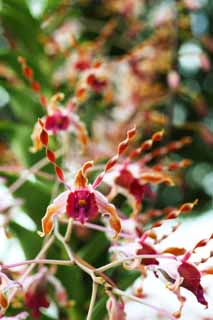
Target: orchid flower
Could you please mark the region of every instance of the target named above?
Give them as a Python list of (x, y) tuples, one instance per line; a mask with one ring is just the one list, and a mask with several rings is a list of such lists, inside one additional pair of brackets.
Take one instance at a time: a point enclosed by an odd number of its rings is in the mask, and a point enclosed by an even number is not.
[(86, 162), (78, 171), (74, 179), (73, 185), (70, 186), (65, 183), (63, 171), (56, 165), (54, 153), (48, 149), (48, 134), (42, 121), (40, 119), (40, 123), (42, 131), (40, 137), (42, 143), (46, 148), (46, 153), (49, 160), (54, 164), (57, 175), (62, 182), (66, 184), (67, 190), (59, 195), (48, 207), (45, 215), (42, 220), (42, 226), (43, 234), (47, 235), (52, 231), (54, 218), (66, 212), (68, 217), (81, 222), (82, 224), (89, 220), (93, 219), (100, 213), (109, 215), (110, 219), (109, 220), (111, 226), (115, 231), (117, 236), (121, 229), (121, 224), (116, 209), (113, 204), (109, 203), (106, 197), (96, 189), (103, 180), (105, 175), (117, 162), (120, 156), (127, 148), (130, 140), (135, 136), (135, 127), (127, 132), (127, 138), (119, 144), (117, 154), (108, 161), (105, 166), (104, 171), (97, 176), (93, 184), (89, 184), (85, 173), (93, 166), (93, 162), (91, 161)]
[[(78, 139), (84, 148), (86, 148), (88, 141), (88, 137), (86, 131), (85, 125), (80, 120), (78, 116), (74, 111), (75, 103), (71, 101), (68, 103), (67, 108), (65, 108), (58, 106), (58, 102), (63, 99), (63, 95), (59, 93), (51, 98), (50, 102), (47, 107), (47, 115), (42, 118), (43, 123), (44, 121), (45, 128), (49, 133), (55, 135), (60, 132), (69, 132), (73, 130), (76, 132)], [(39, 136), (40, 138), (41, 129), (39, 123), (36, 123), (32, 134), (33, 146), (31, 149), (34, 152), (39, 151), (42, 147)]]
[(182, 258), (171, 261), (166, 263), (162, 260), (159, 260), (159, 264), (158, 269), (163, 275), (166, 280), (170, 283), (167, 287), (176, 294), (181, 303), (180, 312), (183, 306), (185, 300), (180, 294), (180, 287), (184, 288), (193, 293), (196, 297), (198, 302), (202, 304), (208, 309), (208, 303), (204, 295), (204, 290), (201, 283), (201, 279), (203, 274), (199, 269), (196, 264), (189, 261), (189, 260), (192, 255), (197, 249), (206, 245), (209, 241), (213, 239), (213, 233), (209, 238), (201, 240), (196, 244), (192, 250), (186, 252)]
[(105, 178), (105, 182), (112, 186), (112, 188), (108, 198), (111, 199), (115, 197), (117, 193), (121, 193), (127, 196), (133, 208), (133, 215), (137, 214), (140, 210), (142, 201), (145, 195), (146, 196), (153, 199), (154, 195), (150, 186), (150, 185), (164, 183), (173, 187), (174, 183), (170, 173), (171, 172), (178, 169), (187, 167), (191, 163), (187, 158), (179, 162), (172, 162), (166, 166), (159, 163), (150, 168), (146, 164), (155, 158), (162, 155), (166, 155), (170, 152), (173, 152), (181, 148), (186, 144), (190, 143), (191, 140), (187, 137), (179, 141), (175, 141), (166, 146), (157, 149), (143, 156), (138, 160), (135, 161), (135, 158), (140, 156), (145, 151), (150, 149), (154, 143), (161, 140), (163, 135), (163, 131), (158, 131), (151, 138), (143, 142), (137, 149), (132, 151), (127, 159), (122, 164), (118, 164), (110, 174)]
[(0, 272), (0, 316), (8, 307), (8, 295), (11, 290), (18, 287), (19, 288), (21, 288), (22, 287), (20, 283), (14, 280), (11, 280), (7, 274), (2, 272)]
[[(40, 102), (42, 106), (46, 109), (47, 113), (42, 119), (45, 125), (46, 130), (51, 134), (55, 135), (59, 132), (69, 132), (74, 130), (80, 142), (85, 149), (88, 143), (88, 137), (84, 123), (80, 121), (79, 117), (74, 110), (76, 103), (74, 99), (68, 102), (66, 109), (58, 104), (64, 97), (64, 95), (60, 93), (55, 94), (49, 101), (41, 92), (41, 86), (39, 82), (35, 81), (33, 71), (27, 64), (25, 59), (20, 56), (18, 60), (22, 67), (22, 71), (25, 77), (30, 83), (32, 88), (36, 93), (39, 97)], [(40, 124), (36, 123), (33, 130), (32, 135), (33, 146), (31, 149), (32, 152), (36, 152), (43, 148), (39, 138), (41, 131)]]
[(48, 308), (50, 304), (50, 300), (48, 294), (48, 284), (53, 285), (55, 295), (58, 302), (60, 306), (65, 306), (67, 303), (67, 295), (66, 291), (59, 280), (54, 276), (52, 270), (42, 267), (37, 274), (28, 277), (25, 281), (23, 287), (24, 287), (25, 297), (24, 299), (26, 307), (32, 310), (32, 318), (40, 318), (41, 313), (40, 312), (40, 307)]

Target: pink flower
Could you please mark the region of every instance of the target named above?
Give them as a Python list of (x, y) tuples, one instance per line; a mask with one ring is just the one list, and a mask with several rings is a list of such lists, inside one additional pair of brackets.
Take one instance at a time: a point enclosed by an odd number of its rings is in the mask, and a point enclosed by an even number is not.
[(107, 307), (109, 318), (109, 320), (125, 320), (126, 318), (126, 316), (124, 310), (124, 303), (122, 299), (117, 300), (114, 295), (111, 295), (107, 303)]

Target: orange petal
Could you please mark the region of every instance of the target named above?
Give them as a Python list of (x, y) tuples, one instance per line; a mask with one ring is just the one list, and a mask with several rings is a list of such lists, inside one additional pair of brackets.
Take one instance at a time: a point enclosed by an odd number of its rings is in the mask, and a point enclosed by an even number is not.
[(209, 268), (202, 270), (202, 273), (206, 275), (213, 275), (213, 267), (209, 267)]
[(0, 306), (4, 309), (6, 309), (8, 306), (8, 301), (6, 297), (3, 293), (0, 293)]
[(178, 256), (182, 255), (187, 251), (183, 248), (173, 247), (169, 247), (162, 251), (162, 253), (170, 253), (176, 256)]
[(42, 149), (42, 147), (43, 147), (40, 139), (40, 135), (42, 130), (40, 126), (39, 126), (37, 122), (33, 130), (31, 137), (33, 143), (33, 147), (30, 148), (31, 152), (36, 152)]
[(114, 237), (114, 239), (116, 239), (121, 230), (121, 224), (120, 219), (117, 214), (115, 207), (111, 204), (109, 203), (107, 207), (106, 208), (106, 212), (107, 210), (110, 215), (110, 220), (109, 218), (110, 225), (112, 228), (116, 233)]
[(121, 224), (120, 219), (118, 215), (115, 206), (110, 203), (109, 203), (107, 199), (104, 195), (97, 191), (95, 191), (95, 195), (98, 206), (101, 212), (104, 213), (108, 214), (110, 217), (109, 221), (111, 226), (116, 233), (114, 237), (114, 239), (116, 239), (121, 230)]
[(45, 216), (42, 219), (42, 229), (44, 234), (47, 235), (52, 231), (53, 227), (53, 218), (57, 213), (58, 209), (57, 206), (53, 205), (50, 205), (47, 209)]
[(143, 183), (149, 183), (156, 184), (165, 183), (165, 184), (173, 186), (174, 184), (173, 180), (168, 176), (160, 173), (158, 172), (149, 172), (151, 173), (147, 173), (141, 174), (140, 178)]
[(87, 186), (88, 180), (86, 176), (86, 171), (93, 166), (93, 161), (87, 161), (79, 170), (76, 175), (74, 181), (75, 186), (78, 188), (83, 188)]

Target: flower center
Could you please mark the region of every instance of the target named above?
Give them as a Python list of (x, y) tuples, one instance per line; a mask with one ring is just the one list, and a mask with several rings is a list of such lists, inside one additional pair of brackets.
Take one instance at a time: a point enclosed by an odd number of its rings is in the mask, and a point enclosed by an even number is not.
[(78, 202), (79, 207), (85, 207), (87, 203), (85, 199), (79, 199)]

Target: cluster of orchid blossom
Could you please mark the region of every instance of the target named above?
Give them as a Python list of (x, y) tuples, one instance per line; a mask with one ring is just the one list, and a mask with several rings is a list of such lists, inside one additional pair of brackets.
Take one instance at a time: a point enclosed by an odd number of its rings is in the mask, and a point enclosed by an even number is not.
[[(104, 170), (96, 178), (92, 185), (88, 183), (86, 173), (93, 165), (93, 161), (88, 161), (77, 171), (72, 186), (66, 182), (63, 171), (56, 163), (55, 155), (48, 147), (49, 136), (42, 120), (38, 120), (41, 128), (40, 141), (45, 146), (47, 157), (55, 167), (58, 178), (66, 186), (67, 190), (56, 197), (52, 204), (48, 206), (46, 213), (42, 220), (42, 235), (48, 235), (54, 227), (54, 221), (59, 220), (65, 212), (68, 219), (68, 226), (79, 222), (84, 224), (96, 218), (99, 212), (109, 215), (109, 222), (115, 233), (110, 251), (112, 255), (112, 263), (94, 270), (99, 273), (121, 264), (126, 268), (133, 270), (139, 270), (144, 277), (148, 268), (152, 269), (157, 279), (161, 273), (167, 282), (168, 289), (175, 293), (180, 302), (180, 309), (172, 315), (173, 319), (180, 316), (185, 300), (180, 291), (181, 286), (192, 292), (201, 304), (208, 306), (201, 283), (201, 275), (211, 273), (207, 270), (200, 271), (195, 264), (188, 262), (195, 250), (207, 244), (212, 238), (201, 240), (189, 253), (183, 248), (169, 247), (160, 252), (156, 246), (170, 234), (158, 238), (156, 229), (168, 221), (177, 219), (179, 215), (189, 212), (197, 202), (182, 204), (179, 209), (169, 208), (161, 212), (165, 218), (153, 223), (149, 226), (153, 216), (157, 216), (152, 213), (144, 223), (140, 208), (145, 193), (151, 193), (150, 184), (166, 183), (170, 185), (175, 184), (168, 172), (189, 165), (189, 161), (172, 162), (166, 166), (159, 162), (153, 167), (147, 167), (147, 163), (154, 158), (179, 149), (190, 142), (190, 138), (184, 138), (180, 141), (172, 142), (168, 145), (157, 149), (145, 155), (134, 163), (133, 159), (138, 157), (144, 152), (150, 149), (155, 142), (161, 140), (164, 131), (157, 132), (149, 139), (144, 142), (137, 148), (132, 150), (126, 159), (124, 153), (129, 145), (129, 141), (135, 136), (135, 128), (127, 131), (127, 137), (118, 146), (117, 154), (106, 163)], [(106, 292), (109, 296), (107, 307), (110, 319), (125, 319), (124, 302), (122, 298), (116, 299), (116, 288), (113, 294), (111, 287), (112, 286), (111, 280), (100, 274), (107, 283)], [(113, 204), (109, 202), (107, 198), (111, 198), (121, 190), (133, 199), (133, 211), (130, 218), (125, 218), (122, 213), (118, 212)], [(99, 183), (113, 181), (112, 191), (107, 197), (95, 189), (101, 184)], [(72, 252), (71, 259), (84, 270), (85, 265)], [(178, 223), (171, 228), (171, 232), (175, 232), (179, 225)], [(110, 229), (106, 228), (106, 233), (112, 234)], [(122, 189), (117, 190), (117, 186)]]
[[(78, 40), (82, 27), (79, 21), (72, 23), (67, 22), (45, 42), (46, 53), (53, 56), (62, 54), (65, 58), (65, 64), (56, 71), (53, 78), (54, 85), (58, 87), (65, 83), (74, 88), (75, 96), (62, 106), (63, 94), (59, 93), (48, 99), (42, 92), (40, 83), (34, 79), (34, 72), (23, 57), (19, 58), (23, 74), (37, 95), (45, 113), (43, 117), (36, 122), (32, 135), (33, 146), (30, 151), (36, 152), (45, 147), (46, 159), (53, 164), (57, 178), (66, 190), (56, 196), (48, 206), (41, 222), (42, 231), (38, 234), (44, 238), (44, 245), (35, 259), (11, 264), (0, 264), (0, 318), (4, 320), (18, 320), (30, 318), (39, 318), (43, 309), (49, 307), (51, 300), (56, 300), (60, 309), (72, 307), (66, 291), (56, 274), (56, 266), (68, 266), (75, 265), (91, 277), (93, 285), (87, 320), (92, 320), (98, 287), (102, 286), (108, 298), (106, 306), (109, 320), (126, 320), (125, 304), (129, 299), (154, 309), (165, 319), (180, 319), (186, 299), (183, 288), (192, 293), (200, 304), (208, 308), (208, 295), (202, 285), (202, 276), (212, 275), (212, 267), (201, 266), (213, 256), (212, 252), (206, 257), (195, 263), (192, 258), (199, 250), (213, 240), (213, 235), (201, 240), (190, 250), (174, 246), (161, 248), (162, 242), (179, 228), (179, 215), (185, 215), (193, 209), (197, 202), (185, 203), (176, 208), (154, 209), (143, 210), (144, 197), (154, 201), (157, 191), (156, 185), (163, 184), (173, 186), (179, 178), (180, 169), (190, 166), (190, 160), (170, 161), (167, 155), (180, 149), (191, 142), (190, 138), (186, 137), (151, 150), (155, 143), (161, 141), (164, 130), (158, 131), (137, 147), (131, 147), (129, 142), (135, 138), (136, 128), (130, 129), (132, 123), (148, 132), (153, 132), (156, 128), (170, 126), (169, 117), (152, 107), (164, 102), (168, 102), (175, 96), (184, 95), (191, 98), (199, 114), (205, 116), (207, 111), (204, 100), (200, 95), (196, 96), (183, 84), (176, 68), (177, 29), (189, 30), (182, 14), (175, 29), (171, 28), (177, 19), (177, 10), (181, 9), (198, 10), (197, 0), (181, 0), (178, 9), (175, 4), (167, 10), (167, 15), (153, 14), (152, 26), (156, 29), (142, 44), (134, 45), (129, 51), (119, 58), (108, 58), (104, 51), (105, 45), (117, 26), (116, 20), (112, 19), (107, 22), (96, 39), (87, 43)], [(113, 268), (121, 266), (125, 269), (139, 272), (142, 279), (148, 276), (148, 271), (153, 272), (156, 281), (163, 280), (166, 288), (175, 294), (180, 304), (179, 309), (171, 313), (144, 300), (145, 294), (143, 287), (131, 294), (120, 290), (114, 278), (104, 273)], [(70, 239), (75, 226), (97, 230), (105, 233), (111, 244), (109, 249), (110, 263), (100, 267), (93, 266), (76, 254), (70, 244)], [(146, 2), (137, 0), (102, 1), (105, 9), (127, 19), (129, 26), (123, 37), (134, 42), (140, 32), (148, 26), (141, 22), (140, 15)], [(73, 131), (84, 152), (80, 154), (77, 172), (73, 179), (56, 163), (57, 154), (52, 151), (49, 145), (50, 136), (56, 137), (63, 147), (67, 142), (66, 138)], [(84, 125), (78, 114), (78, 106), (86, 101), (90, 94), (96, 94), (107, 105), (111, 104), (109, 126), (110, 130), (105, 129), (107, 119), (101, 118), (105, 122), (93, 121), (90, 139)], [(7, 190), (0, 190), (5, 201), (0, 203), (0, 210), (6, 217), (5, 227), (10, 223), (10, 209), (21, 204), (8, 191), (14, 191), (28, 178), (22, 177), (19, 183)], [(46, 259), (46, 255), (50, 247), (56, 241), (60, 241), (69, 259), (65, 260)], [(124, 196), (132, 208), (129, 217), (115, 205), (115, 198), (120, 194)], [(87, 159), (103, 160), (109, 158), (102, 170), (90, 184), (89, 173), (96, 168), (93, 161)], [(22, 312), (10, 317), (4, 316), (9, 305), (20, 306), (20, 300), (30, 313)], [(196, 127), (207, 143), (212, 144), (212, 136), (206, 127), (198, 123)], [(204, 71), (210, 70), (210, 62), (204, 52), (200, 54), (200, 68)], [(158, 231), (165, 225), (169, 225), (170, 231), (160, 236)], [(59, 230), (59, 226), (62, 222), (68, 226), (64, 237)], [(119, 141), (116, 154), (112, 157), (115, 145)], [(17, 267), (23, 267), (19, 272), (10, 271)], [(44, 21), (44, 29), (52, 20)], [(162, 76), (166, 79), (165, 84), (159, 80)], [(127, 131), (126, 138), (122, 140), (124, 131)], [(102, 222), (97, 225), (93, 220)], [(131, 150), (126, 156), (127, 148)], [(192, 123), (189, 128), (195, 128)], [(36, 272), (31, 274), (36, 266)], [(15, 299), (16, 294), (19, 300)]]
[[(43, 119), (39, 119), (38, 124), (40, 128), (40, 143), (45, 147), (47, 159), (53, 164), (59, 181), (63, 183), (67, 190), (58, 195), (47, 208), (46, 213), (42, 220), (42, 236), (49, 235), (54, 230), (54, 235), (48, 237), (40, 254), (35, 259), (14, 264), (1, 266), (1, 291), (0, 302), (2, 315), (6, 311), (15, 294), (20, 291), (24, 293), (24, 301), (26, 308), (32, 309), (32, 318), (40, 317), (40, 309), (49, 307), (48, 288), (48, 283), (54, 287), (57, 300), (62, 307), (69, 306), (66, 291), (54, 275), (55, 268), (39, 267), (36, 274), (30, 275), (33, 266), (40, 264), (64, 265), (68, 266), (74, 264), (91, 276), (93, 283), (93, 290), (87, 320), (91, 320), (98, 286), (104, 286), (106, 293), (109, 297), (107, 304), (109, 319), (114, 320), (126, 320), (125, 307), (125, 301), (129, 299), (139, 302), (154, 309), (169, 319), (179, 318), (185, 301), (181, 288), (185, 288), (196, 296), (198, 302), (208, 308), (208, 304), (201, 283), (201, 277), (207, 274), (211, 274), (211, 268), (202, 269), (201, 264), (211, 257), (212, 253), (208, 257), (195, 264), (189, 261), (191, 257), (199, 248), (204, 246), (213, 239), (213, 235), (200, 241), (189, 251), (183, 248), (171, 247), (160, 249), (159, 245), (169, 234), (159, 237), (157, 231), (161, 226), (170, 221), (177, 221), (178, 217), (191, 211), (196, 204), (197, 200), (192, 203), (186, 203), (177, 208), (168, 208), (164, 210), (156, 210), (144, 213), (145, 220), (141, 211), (141, 205), (144, 195), (153, 193), (149, 184), (166, 183), (170, 185), (174, 183), (169, 173), (170, 171), (184, 167), (189, 164), (188, 160), (164, 164), (159, 162), (152, 167), (148, 167), (148, 162), (159, 156), (162, 156), (179, 149), (191, 141), (188, 137), (178, 141), (172, 142), (166, 146), (149, 151), (155, 142), (160, 141), (163, 135), (163, 131), (153, 134), (151, 138), (143, 142), (140, 146), (130, 150), (129, 155), (124, 157), (130, 142), (135, 136), (136, 128), (128, 130), (126, 138), (118, 146), (117, 153), (107, 161), (102, 172), (98, 174), (92, 184), (88, 183), (87, 172), (93, 167), (93, 161), (86, 161), (75, 175), (73, 182), (66, 181), (64, 171), (56, 162), (56, 157), (53, 151), (49, 149), (49, 134)], [(143, 296), (136, 293), (129, 295), (125, 292), (120, 290), (111, 278), (105, 274), (105, 271), (120, 265), (130, 270), (136, 270), (140, 272), (142, 277), (146, 276), (149, 269), (153, 271), (156, 278), (163, 277), (167, 288), (175, 294), (180, 302), (180, 308), (172, 314), (158, 307), (143, 301)], [(108, 235), (112, 242), (110, 249), (111, 263), (98, 268), (91, 265), (75, 254), (69, 244), (73, 225), (77, 224), (103, 231)], [(57, 260), (43, 259), (43, 255), (55, 238), (62, 242), (70, 260)], [(130, 200), (133, 206), (133, 212), (128, 218), (110, 202), (108, 198), (113, 198), (117, 192), (123, 193), (135, 201)], [(112, 190), (108, 196), (97, 190), (101, 182), (108, 183), (113, 181)], [(110, 217), (103, 220), (106, 226), (98, 225), (91, 223), (97, 217), (99, 212)], [(59, 220), (67, 222), (67, 230), (64, 237), (60, 234), (58, 226)], [(25, 265), (31, 265), (19, 274), (10, 273), (10, 269)], [(13, 319), (23, 319), (27, 316), (24, 312), (18, 315)], [(179, 222), (171, 227), (171, 232), (175, 232), (179, 225)], [(153, 223), (152, 217), (162, 217)], [(62, 218), (66, 213), (66, 219)], [(108, 220), (111, 228), (108, 228)], [(111, 238), (113, 228), (114, 234)], [(145, 155), (140, 155), (147, 151)]]
[[(110, 249), (112, 262), (107, 266), (99, 269), (103, 271), (121, 264), (128, 270), (138, 270), (144, 278), (148, 276), (147, 270), (152, 271), (157, 279), (162, 279), (168, 289), (176, 295), (180, 303), (179, 309), (173, 313), (175, 318), (181, 317), (181, 313), (186, 299), (182, 294), (181, 288), (185, 288), (191, 292), (196, 296), (198, 302), (208, 308), (208, 303), (205, 296), (205, 291), (201, 284), (201, 277), (212, 273), (212, 267), (202, 267), (202, 263), (206, 262), (212, 255), (212, 252), (206, 257), (195, 263), (190, 261), (191, 256), (197, 253), (198, 249), (207, 245), (207, 243), (213, 239), (213, 233), (209, 238), (201, 240), (194, 246), (192, 250), (187, 250), (182, 247), (167, 247), (162, 249), (161, 243), (173, 232), (177, 230), (178, 225), (173, 225), (170, 232), (160, 237), (157, 229), (163, 224), (174, 218), (176, 219), (181, 213), (186, 213), (192, 209), (197, 202), (196, 200), (194, 203), (186, 203), (176, 209), (168, 208), (166, 217), (161, 221), (153, 224), (148, 229), (146, 224), (142, 225), (140, 220), (135, 217), (129, 218), (122, 220), (122, 231), (129, 236), (120, 238), (118, 242), (113, 244)], [(141, 285), (140, 289), (134, 294), (143, 298), (146, 294)]]
[[(204, 119), (208, 113), (206, 102), (200, 92), (196, 92), (184, 82), (177, 68), (177, 60), (186, 57), (180, 50), (178, 38), (181, 32), (191, 35), (190, 24), (186, 17), (185, 10), (198, 10), (200, 6), (198, 1), (182, 1), (178, 4), (170, 3), (161, 6), (157, 4), (149, 11), (145, 1), (126, 1), (103, 1), (101, 5), (106, 12), (117, 14), (128, 21), (128, 28), (122, 36), (123, 41), (130, 41), (131, 48), (118, 57), (107, 57), (106, 49), (109, 37), (115, 37), (119, 22), (113, 17), (107, 21), (105, 25), (101, 27), (97, 37), (92, 41), (79, 41), (84, 31), (82, 22), (75, 20), (67, 21), (46, 39), (45, 47), (47, 54), (58, 56), (62, 54), (65, 58), (63, 63), (55, 73), (53, 83), (58, 86), (65, 84), (75, 89), (82, 102), (89, 96), (88, 92), (98, 93), (106, 106), (114, 106), (110, 114), (115, 121), (115, 127), (132, 121), (136, 125), (142, 127), (146, 130), (170, 126), (169, 117), (164, 113), (154, 108), (162, 104), (168, 104), (176, 98), (186, 96), (190, 101), (197, 114)], [(213, 140), (211, 132), (202, 120), (196, 123), (192, 122), (180, 124), (183, 129), (195, 131), (202, 137), (205, 142), (211, 145)], [(211, 65), (206, 51), (202, 47), (201, 53), (193, 53), (199, 62), (200, 69), (204, 72), (209, 72)], [(146, 30), (150, 32), (150, 36), (138, 44), (136, 40)], [(141, 22), (141, 14), (147, 9), (149, 13), (148, 18)], [(116, 45), (122, 49), (126, 46), (118, 41)], [(45, 25), (51, 24), (53, 20), (49, 19)], [(163, 77), (164, 81), (158, 81)]]

